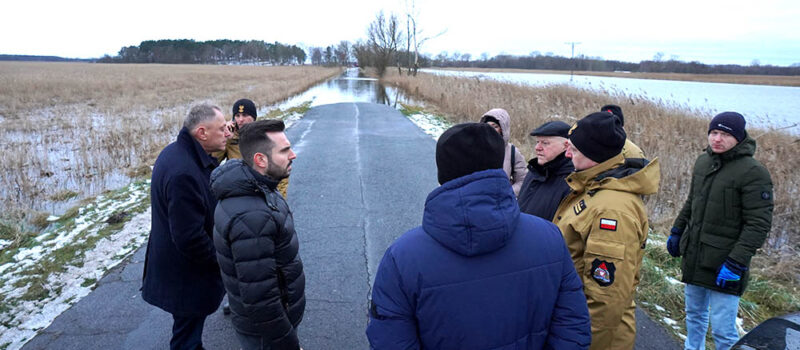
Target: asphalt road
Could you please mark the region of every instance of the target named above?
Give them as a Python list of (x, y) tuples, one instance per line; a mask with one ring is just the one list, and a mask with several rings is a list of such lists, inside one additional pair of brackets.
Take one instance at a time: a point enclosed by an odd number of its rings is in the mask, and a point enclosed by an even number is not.
[[(298, 158), (294, 161), (289, 190), (289, 204), (293, 211), (307, 280), (307, 304), (305, 316), (298, 332), (303, 349), (368, 349), (368, 344), (364, 332), (367, 322), (367, 300), (375, 271), (385, 249), (398, 235), (419, 224), (426, 195), (437, 186), (434, 155), (435, 141), (398, 112), (388, 106), (365, 103), (343, 103), (317, 107), (311, 110), (287, 132)], [(171, 315), (142, 301), (139, 291), (145, 248), (140, 248), (128, 261), (114, 269), (99, 282), (96, 289), (61, 315), (48, 327), (22, 349), (168, 349), (171, 325)], [(229, 321), (219, 310), (207, 319), (203, 339), (207, 349), (239, 349)], [(680, 345), (637, 309), (637, 349), (678, 349)]]

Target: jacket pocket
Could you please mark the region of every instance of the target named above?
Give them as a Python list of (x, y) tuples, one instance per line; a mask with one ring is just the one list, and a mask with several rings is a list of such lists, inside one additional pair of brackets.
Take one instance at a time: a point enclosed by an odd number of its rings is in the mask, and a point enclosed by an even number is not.
[(621, 242), (594, 239), (590, 236), (587, 242), (586, 249), (583, 258), (584, 266), (583, 277), (584, 287), (587, 295), (597, 295), (596, 300), (607, 298), (599, 295), (610, 296), (619, 294), (618, 286), (621, 284), (627, 284), (626, 280), (621, 283), (617, 280), (617, 275), (616, 270), (628, 268), (625, 263), (625, 244)]
[(288, 313), (289, 309), (289, 305), (288, 303), (289, 299), (288, 292), (288, 284), (286, 280), (285, 276), (281, 268), (276, 268), (278, 282), (278, 286), (280, 293), (281, 303), (287, 313)]
[(714, 236), (706, 234), (700, 236), (700, 249), (699, 253), (700, 257), (700, 265), (701, 267), (715, 271), (725, 260), (732, 249), (735, 242), (735, 239), (719, 236)]

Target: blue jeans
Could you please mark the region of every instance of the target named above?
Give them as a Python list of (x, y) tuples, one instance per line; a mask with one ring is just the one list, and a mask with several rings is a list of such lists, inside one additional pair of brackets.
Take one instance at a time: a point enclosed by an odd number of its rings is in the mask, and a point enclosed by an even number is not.
[(736, 327), (736, 323), (739, 301), (739, 296), (719, 292), (695, 285), (685, 284), (685, 302), (687, 337), (685, 341), (684, 350), (705, 350), (705, 339), (708, 328), (709, 314), (711, 322), (713, 339), (718, 350), (728, 350), (738, 341), (739, 335)]

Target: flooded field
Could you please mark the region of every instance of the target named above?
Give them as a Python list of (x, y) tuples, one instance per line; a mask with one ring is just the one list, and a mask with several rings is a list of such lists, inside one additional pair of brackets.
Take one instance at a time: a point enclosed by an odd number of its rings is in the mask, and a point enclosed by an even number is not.
[(148, 177), (150, 166), (161, 149), (175, 138), (190, 107), (203, 101), (219, 105), (229, 118), (231, 103), (242, 97), (252, 98), (262, 109), (341, 73), (342, 69), (311, 66), (281, 67), (175, 65), (112, 65), (104, 64), (5, 62), (0, 64), (0, 146), (5, 151), (0, 154), (0, 208), (3, 227), (1, 239), (12, 239), (21, 231), (35, 231), (48, 225), (50, 216), (59, 216), (82, 200), (104, 192), (126, 186), (138, 177)]
[[(795, 111), (800, 110), (800, 87), (773, 86), (664, 80), (590, 76), (580, 75), (571, 76), (567, 74), (479, 72), (426, 69), (425, 72), (441, 75), (482, 78), (533, 86), (543, 86), (555, 84), (563, 84), (613, 94), (623, 93), (627, 95), (639, 96), (668, 105), (683, 106), (712, 115), (724, 111), (737, 111), (748, 117), (748, 122), (764, 127), (773, 127), (778, 128), (800, 123), (800, 115)], [(794, 132), (800, 132), (800, 127), (794, 127)]]

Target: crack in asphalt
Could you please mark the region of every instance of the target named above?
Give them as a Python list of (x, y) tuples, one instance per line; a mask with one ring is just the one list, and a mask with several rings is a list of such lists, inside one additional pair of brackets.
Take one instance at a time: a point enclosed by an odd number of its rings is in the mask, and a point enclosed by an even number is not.
[[(366, 284), (366, 289), (367, 293), (364, 302), (365, 310), (368, 309), (368, 305), (371, 295), (371, 289), (372, 271), (370, 271), (369, 256), (368, 257), (369, 242), (367, 238), (367, 235), (369, 231), (369, 221), (366, 219), (368, 215), (362, 215), (360, 219), (362, 231), (362, 251), (365, 269), (367, 273)], [(360, 201), (365, 212), (368, 212), (368, 205), (365, 198), (365, 185), (363, 180), (362, 167), (360, 152), (361, 147), (359, 134), (360, 132), (360, 125), (359, 121), (360, 111), (357, 104), (353, 103), (355, 110), (355, 115), (356, 121), (355, 125), (356, 137), (356, 153), (357, 172), (359, 183)]]

